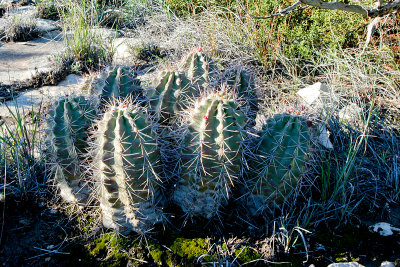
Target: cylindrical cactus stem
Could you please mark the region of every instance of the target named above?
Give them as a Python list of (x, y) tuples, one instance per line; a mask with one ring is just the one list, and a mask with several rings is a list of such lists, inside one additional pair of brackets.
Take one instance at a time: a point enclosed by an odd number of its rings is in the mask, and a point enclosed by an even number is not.
[(207, 88), (213, 78), (217, 77), (218, 70), (211, 60), (203, 53), (201, 48), (196, 48), (186, 56), (183, 59), (181, 63), (181, 68), (184, 72), (191, 82), (193, 86), (199, 89), (203, 89)]
[(166, 72), (162, 72), (160, 80), (154, 90), (149, 90), (148, 95), (149, 100), (150, 98), (150, 106), (152, 113), (154, 113), (159, 121), (166, 124), (176, 121), (177, 115), (178, 113), (187, 108), (188, 103), (189, 99), (193, 97), (196, 93), (195, 89), (191, 86), (188, 78), (182, 73), (171, 71)]
[(83, 155), (87, 152), (88, 146), (88, 129), (96, 117), (95, 111), (83, 97), (68, 97), (60, 100), (56, 102), (49, 112), (49, 122), (48, 120), (49, 129), (48, 133), (49, 141), (50, 160), (56, 183), (60, 190), (61, 197), (68, 202), (75, 203), (84, 204), (89, 195), (88, 189), (85, 185), (85, 181), (82, 178), (82, 167)]
[[(311, 133), (310, 128), (312, 124), (304, 118), (287, 114), (279, 114), (267, 120), (259, 134), (259, 138), (256, 144), (254, 153), (256, 157), (254, 161), (249, 164), (255, 168), (255, 178), (249, 181), (252, 194), (251, 197), (257, 205), (264, 205), (271, 201), (279, 204), (283, 203), (291, 191), (296, 187), (299, 180), (304, 174), (306, 170), (306, 165), (311, 147)], [(263, 210), (262, 206), (252, 208), (259, 211)]]
[(114, 66), (108, 68), (101, 74), (99, 78), (93, 81), (91, 87), (91, 94), (97, 96), (101, 102), (109, 102), (108, 103), (117, 99), (123, 99), (130, 96), (133, 100), (141, 96), (141, 85), (140, 80), (136, 78), (134, 71), (130, 69), (132, 68), (120, 66)]
[(224, 74), (224, 79), (232, 92), (239, 98), (241, 102), (245, 102), (248, 108), (248, 115), (255, 119), (256, 115), (258, 111), (258, 100), (257, 95), (255, 91), (255, 81), (253, 76), (246, 70), (240, 66), (236, 67), (227, 69)]
[(227, 202), (232, 186), (239, 176), (241, 172), (242, 155), (241, 150), (244, 140), (244, 127), (247, 119), (243, 113), (238, 109), (238, 105), (231, 98), (214, 93), (216, 94), (211, 94), (197, 102), (195, 107), (190, 116), (190, 124), (187, 129), (182, 151), (182, 164), (179, 181), (174, 194), (174, 200), (189, 216), (200, 216), (206, 218), (211, 218), (216, 215), (221, 207)]
[(223, 75), (226, 77), (228, 85), (229, 85), (238, 96), (245, 97), (249, 91), (255, 90), (254, 89), (254, 78), (249, 75), (249, 73), (241, 67), (236, 67), (225, 71), (227, 72)]
[(116, 231), (126, 233), (131, 231), (144, 232), (150, 229), (154, 223), (162, 220), (162, 213), (157, 204), (161, 199), (160, 188), (162, 183), (160, 165), (160, 156), (154, 130), (150, 120), (137, 106), (133, 106), (128, 103), (122, 103), (118, 105), (109, 107), (103, 118), (98, 124), (98, 129), (96, 134), (94, 166), (95, 166), (94, 177), (98, 184), (100, 203), (103, 216), (103, 225)]

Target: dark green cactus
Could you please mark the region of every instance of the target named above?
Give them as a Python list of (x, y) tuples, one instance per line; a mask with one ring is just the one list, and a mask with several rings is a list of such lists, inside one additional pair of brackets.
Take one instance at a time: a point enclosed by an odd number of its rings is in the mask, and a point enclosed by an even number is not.
[(99, 123), (96, 139), (94, 162), (95, 170), (95, 179), (99, 184), (99, 196), (103, 217), (103, 226), (125, 233), (132, 230), (140, 232), (144, 232), (152, 227), (154, 223), (161, 220), (162, 213), (157, 204), (161, 199), (160, 188), (162, 181), (160, 177), (160, 156), (155, 135), (151, 124), (146, 115), (136, 106), (122, 103), (117, 106), (110, 106)]
[(96, 79), (92, 85), (91, 94), (96, 96), (104, 103), (105, 101), (109, 103), (114, 100), (129, 97), (135, 99), (141, 95), (141, 91), (140, 81), (135, 76), (134, 72), (128, 67), (115, 66), (109, 68), (103, 72), (100, 78)]
[[(257, 158), (249, 164), (255, 168), (255, 179), (250, 181), (253, 200), (257, 199), (258, 203), (269, 201), (278, 203), (282, 203), (295, 186), (300, 178), (305, 173), (306, 165), (311, 146), (310, 129), (310, 122), (299, 116), (295, 116), (287, 114), (278, 114), (272, 118), (268, 119), (263, 128), (259, 133), (259, 138), (256, 145), (255, 152)], [(262, 209), (261, 206), (256, 209)]]
[(151, 111), (157, 116), (158, 120), (162, 123), (167, 123), (171, 121), (176, 121), (176, 115), (183, 110), (186, 109), (189, 101), (196, 93), (195, 89), (191, 85), (189, 79), (184, 75), (186, 74), (170, 71), (166, 72), (162, 72), (160, 80), (154, 90), (149, 90), (148, 97), (150, 100)]
[(70, 203), (84, 203), (88, 195), (87, 189), (84, 185), (82, 178), (82, 165), (83, 155), (87, 152), (88, 144), (88, 130), (96, 115), (94, 110), (83, 97), (71, 97), (57, 101), (49, 113), (49, 122), (48, 120), (49, 129), (48, 133), (49, 139), (49, 143), (50, 159), (57, 184), (60, 189), (61, 197)]
[(241, 147), (244, 141), (244, 128), (246, 121), (246, 116), (238, 109), (238, 105), (230, 98), (216, 94), (211, 94), (198, 102), (189, 119), (190, 123), (184, 140), (182, 156), (182, 168), (180, 174), (180, 180), (177, 186), (174, 196), (174, 200), (188, 215), (210, 218), (217, 214), (220, 207), (224, 205), (229, 196), (230, 188), (240, 175), (242, 158)]

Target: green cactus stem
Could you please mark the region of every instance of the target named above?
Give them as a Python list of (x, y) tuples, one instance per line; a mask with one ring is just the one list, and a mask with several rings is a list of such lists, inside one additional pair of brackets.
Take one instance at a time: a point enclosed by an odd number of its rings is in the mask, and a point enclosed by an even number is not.
[(185, 74), (189, 79), (194, 87), (201, 89), (206, 89), (214, 77), (217, 76), (218, 69), (213, 63), (210, 58), (209, 58), (203, 53), (201, 48), (196, 48), (190, 53), (182, 60), (181, 67)]
[(87, 151), (88, 145), (87, 141), (88, 135), (88, 129), (96, 116), (95, 111), (83, 97), (70, 97), (57, 101), (49, 113), (49, 119), (48, 123), (49, 127), (49, 141), (50, 161), (52, 165), (52, 169), (55, 176), (56, 183), (60, 190), (61, 197), (68, 202), (75, 203), (84, 203), (89, 195), (88, 190), (82, 178), (82, 168), (81, 164), (83, 160), (83, 156)]
[(189, 99), (195, 95), (196, 93), (194, 89), (190, 84), (189, 79), (182, 73), (169, 71), (161, 73), (161, 78), (154, 90), (149, 91), (148, 98), (149, 96), (151, 109), (161, 123), (167, 123), (171, 121), (176, 121), (176, 114), (187, 108), (188, 103)]
[(104, 71), (101, 76), (93, 81), (91, 90), (91, 94), (99, 97), (103, 103), (106, 102), (110, 103), (112, 101), (119, 99), (123, 99), (130, 96), (133, 100), (140, 96), (141, 92), (141, 88), (140, 81), (135, 76), (134, 72), (128, 67), (117, 66), (113, 66)]
[[(283, 203), (293, 188), (295, 188), (299, 180), (306, 171), (306, 164), (311, 146), (310, 130), (309, 123), (303, 117), (286, 114), (279, 114), (267, 120), (259, 134), (259, 138), (256, 147), (255, 153), (257, 156), (256, 160), (249, 164), (255, 167), (256, 178), (250, 182), (252, 184), (253, 200), (257, 198), (258, 205), (263, 205), (267, 202)], [(264, 207), (254, 207), (258, 210), (262, 210)]]
[(152, 125), (145, 114), (137, 106), (122, 103), (118, 105), (109, 107), (103, 118), (98, 124), (94, 162), (95, 166), (95, 179), (99, 184), (100, 205), (103, 213), (103, 225), (118, 232), (126, 233), (131, 231), (144, 232), (151, 228), (153, 224), (161, 220), (162, 214), (157, 205), (160, 200), (160, 189), (161, 183), (160, 172), (160, 155)]
[(192, 216), (201, 216), (205, 218), (210, 218), (217, 214), (220, 207), (225, 204), (229, 196), (232, 186), (240, 174), (242, 157), (241, 147), (244, 141), (244, 126), (247, 120), (244, 114), (238, 109), (238, 105), (230, 98), (217, 93), (207, 96), (198, 102), (190, 117), (190, 123), (184, 139), (184, 143), (182, 155), (182, 166), (180, 174), (180, 180), (177, 186), (174, 196), (174, 201), (188, 214)]

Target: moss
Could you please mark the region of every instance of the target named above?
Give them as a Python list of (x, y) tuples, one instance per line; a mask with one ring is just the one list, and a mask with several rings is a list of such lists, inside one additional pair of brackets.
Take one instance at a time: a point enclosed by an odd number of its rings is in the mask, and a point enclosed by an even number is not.
[[(173, 243), (171, 247), (171, 249), (173, 252), (181, 257), (184, 257), (190, 260), (194, 259), (196, 257), (200, 257), (200, 256), (208, 253), (207, 250), (209, 243), (207, 239), (200, 238), (190, 239), (181, 238), (177, 238)], [(212, 258), (208, 259), (205, 257), (206, 262)]]
[(235, 255), (241, 263), (246, 263), (261, 258), (261, 255), (252, 249), (248, 247), (243, 247), (242, 245), (242, 247), (235, 249)]
[(107, 259), (107, 266), (118, 266), (126, 264), (128, 260), (128, 252), (127, 248), (129, 240), (123, 237), (119, 237), (114, 233), (106, 233), (101, 237), (96, 239), (94, 243), (94, 248), (90, 250), (89, 254), (94, 257), (99, 258), (103, 258)]
[(158, 245), (150, 245), (149, 248), (149, 252), (151, 256), (155, 263), (159, 264), (157, 265), (162, 265), (163, 263), (163, 257), (165, 253), (165, 251), (161, 249)]

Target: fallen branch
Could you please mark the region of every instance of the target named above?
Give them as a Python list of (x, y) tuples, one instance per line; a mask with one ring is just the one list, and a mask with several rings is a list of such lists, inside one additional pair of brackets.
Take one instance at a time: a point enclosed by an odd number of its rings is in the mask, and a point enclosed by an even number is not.
[[(352, 4), (347, 4), (340, 2), (334, 1), (330, 2), (326, 2), (319, 0), (300, 0), (292, 5), (284, 9), (279, 9), (277, 13), (267, 16), (262, 17), (258, 16), (254, 16), (248, 13), (247, 10), (239, 0), (239, 2), (242, 7), (247, 13), (251, 17), (255, 19), (268, 19), (277, 16), (283, 16), (300, 9), (294, 9), (301, 4), (309, 6), (317, 7), (322, 9), (337, 10), (361, 14), (362, 16), (374, 18), (377, 17), (381, 17), (388, 14), (393, 12), (397, 12), (400, 8), (400, 0), (392, 1), (373, 9), (367, 9), (361, 6)], [(379, 2), (382, 3), (382, 1)]]
[(298, 1), (292, 5), (284, 9), (279, 8), (277, 13), (267, 16), (254, 16), (250, 14), (240, 1), (238, 3), (240, 4), (242, 8), (248, 15), (249, 16), (254, 19), (267, 19), (278, 16), (284, 16), (290, 13), (304, 8), (304, 7), (302, 8), (294, 9), (301, 4), (301, 1)]

